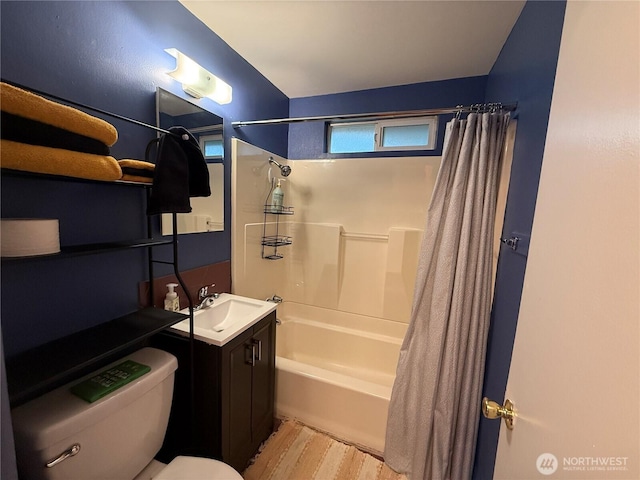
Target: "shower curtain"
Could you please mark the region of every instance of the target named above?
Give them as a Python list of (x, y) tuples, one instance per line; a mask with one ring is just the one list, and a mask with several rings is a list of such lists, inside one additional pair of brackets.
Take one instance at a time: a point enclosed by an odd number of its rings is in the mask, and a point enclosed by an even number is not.
[(492, 245), (498, 182), (509, 114), (500, 113), (472, 113), (464, 120), (454, 119), (447, 124), (441, 167), (428, 211), (426, 226), (421, 248), (410, 324), (402, 346), (390, 403), (384, 457), (390, 467), (414, 480), (463, 480), (471, 477), (479, 417), (487, 335), (491, 305)]

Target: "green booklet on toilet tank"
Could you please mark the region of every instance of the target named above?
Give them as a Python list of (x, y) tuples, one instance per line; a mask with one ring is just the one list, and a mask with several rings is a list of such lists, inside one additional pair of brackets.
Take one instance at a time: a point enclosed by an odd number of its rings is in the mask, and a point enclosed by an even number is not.
[(92, 403), (109, 394), (152, 370), (149, 366), (141, 364), (131, 360), (127, 360), (75, 385), (70, 389), (72, 393), (90, 403)]

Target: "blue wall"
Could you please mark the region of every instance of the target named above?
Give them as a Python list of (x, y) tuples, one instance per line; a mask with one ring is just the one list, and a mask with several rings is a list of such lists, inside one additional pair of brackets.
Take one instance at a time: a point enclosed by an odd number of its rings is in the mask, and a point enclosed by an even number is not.
[[(547, 2), (527, 2), (488, 77), (485, 102), (516, 100), (519, 106), (515, 114), (518, 121), (508, 197), (504, 221), (503, 236), (511, 237), (511, 231), (531, 235), (533, 219), (544, 149), (566, 3), (562, 1)], [(488, 345), (483, 395), (500, 402), (504, 398), (516, 329), (527, 257), (512, 252), (508, 247), (503, 246), (499, 260)], [(481, 418), (473, 479), (483, 480), (492, 478), (500, 424), (498, 421)]]
[[(21, 2), (1, 1), (1, 71), (3, 79), (155, 125), (155, 91), (158, 86), (196, 103), (223, 118), (225, 125), (225, 232), (180, 236), (180, 268), (187, 269), (230, 259), (230, 137), (235, 135), (279, 155), (287, 156), (287, 127), (232, 132), (231, 121), (288, 116), (290, 100), (178, 2), (83, 2)], [(94, 256), (21, 263), (3, 263), (1, 293), (2, 330), (6, 355), (11, 355), (46, 342), (115, 318), (137, 309), (137, 283), (147, 277), (145, 252), (136, 250)], [(143, 188), (10, 177), (2, 175), (1, 205), (3, 217), (51, 217), (60, 219), (61, 243), (67, 245), (143, 238), (146, 234), (145, 195)], [(208, 99), (194, 100), (183, 93), (179, 84), (164, 73), (175, 67), (175, 60), (163, 50), (172, 47), (179, 49), (233, 86), (233, 102), (223, 107)], [(111, 149), (114, 158), (143, 158), (146, 143), (156, 135), (154, 131), (105, 116), (119, 131), (119, 140)], [(157, 249), (159, 257), (171, 257), (168, 249)], [(159, 233), (159, 220), (156, 216), (153, 230)], [(170, 270), (158, 268), (160, 275)]]
[[(336, 94), (290, 99), (290, 117), (318, 116), (357, 113), (370, 113), (452, 107), (460, 104), (467, 105), (483, 102), (487, 80), (486, 76), (472, 77), (366, 90)], [(349, 155), (334, 155), (326, 154), (326, 142), (325, 121), (291, 124), (289, 131), (289, 159), (329, 158), (336, 157), (344, 158)], [(375, 156), (405, 156), (410, 154), (425, 155), (441, 155), (446, 121), (452, 116), (441, 116), (439, 120), (438, 137), (435, 150), (418, 152), (394, 152), (376, 153)], [(371, 154), (353, 155), (354, 156), (373, 156)]]

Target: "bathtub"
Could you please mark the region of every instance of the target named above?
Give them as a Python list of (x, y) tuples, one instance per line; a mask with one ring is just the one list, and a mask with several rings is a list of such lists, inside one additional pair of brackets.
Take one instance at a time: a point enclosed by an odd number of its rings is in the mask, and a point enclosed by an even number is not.
[(383, 455), (388, 406), (401, 344), (407, 325), (401, 323), (299, 304), (286, 302), (278, 306), (279, 324), (276, 331), (276, 416), (280, 418), (292, 418), (372, 453)]

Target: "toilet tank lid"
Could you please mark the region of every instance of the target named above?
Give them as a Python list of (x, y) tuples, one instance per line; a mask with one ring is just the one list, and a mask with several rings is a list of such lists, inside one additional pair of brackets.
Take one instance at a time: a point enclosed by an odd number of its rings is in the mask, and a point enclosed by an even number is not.
[[(153, 348), (143, 348), (79, 379), (62, 386), (12, 410), (12, 419), (16, 443), (29, 446), (34, 449), (42, 449), (92, 425), (115, 413), (147, 392), (173, 374), (177, 367), (177, 360), (172, 354)], [(152, 369), (146, 374), (106, 396), (92, 403), (88, 403), (70, 392), (71, 387), (109, 368), (129, 359), (148, 366)]]

